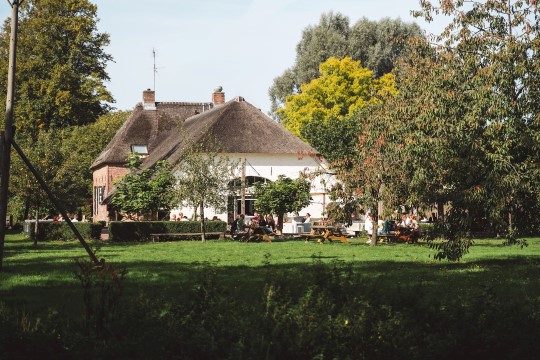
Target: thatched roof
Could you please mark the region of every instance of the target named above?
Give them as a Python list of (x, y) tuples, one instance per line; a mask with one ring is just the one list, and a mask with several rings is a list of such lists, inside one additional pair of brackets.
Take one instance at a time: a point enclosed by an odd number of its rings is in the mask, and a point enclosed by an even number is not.
[(92, 170), (103, 165), (125, 165), (127, 156), (131, 150), (131, 145), (146, 145), (150, 154), (161, 144), (168, 135), (171, 130), (176, 130), (183, 121), (193, 115), (204, 111), (212, 107), (212, 103), (168, 102), (155, 102), (155, 110), (145, 110), (141, 103), (137, 104), (132, 114), (119, 130), (103, 151), (94, 162), (91, 166)]
[(157, 147), (153, 149), (143, 163), (144, 168), (151, 167), (157, 160), (168, 160), (170, 165), (175, 166), (181, 161), (183, 152), (190, 144), (198, 141), (207, 136), (217, 139), (223, 153), (293, 154), (303, 153), (319, 154), (316, 150), (284, 128), (257, 108), (240, 96), (228, 102), (189, 118), (184, 122), (183, 126), (170, 130), (167, 137)]

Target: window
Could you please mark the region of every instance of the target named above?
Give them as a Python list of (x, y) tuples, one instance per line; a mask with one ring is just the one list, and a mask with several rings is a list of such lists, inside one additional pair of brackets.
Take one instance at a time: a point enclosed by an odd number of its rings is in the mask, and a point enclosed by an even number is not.
[(134, 153), (141, 155), (148, 155), (148, 152), (147, 145), (131, 145), (131, 151)]

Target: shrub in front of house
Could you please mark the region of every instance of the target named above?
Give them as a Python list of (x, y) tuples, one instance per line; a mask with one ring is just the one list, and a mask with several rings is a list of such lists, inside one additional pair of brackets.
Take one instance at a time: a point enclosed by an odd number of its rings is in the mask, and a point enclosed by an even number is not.
[[(35, 233), (34, 223), (30, 224), (27, 233), (33, 240), (36, 236), (38, 241), (46, 241), (53, 240), (68, 241), (77, 239), (70, 226), (65, 222), (40, 222), (39, 224), (37, 236)], [(99, 240), (101, 235), (102, 225), (98, 223), (75, 222), (77, 223), (72, 223), (85, 240)]]
[[(109, 237), (110, 241), (125, 242), (147, 241), (151, 239), (151, 234), (160, 234), (167, 233), (180, 234), (184, 233), (186, 234), (201, 233), (201, 223), (197, 221), (149, 221), (137, 222), (133, 221), (121, 222), (116, 221), (109, 224)], [(225, 233), (227, 225), (224, 221), (205, 221), (206, 229), (207, 233), (216, 232)]]

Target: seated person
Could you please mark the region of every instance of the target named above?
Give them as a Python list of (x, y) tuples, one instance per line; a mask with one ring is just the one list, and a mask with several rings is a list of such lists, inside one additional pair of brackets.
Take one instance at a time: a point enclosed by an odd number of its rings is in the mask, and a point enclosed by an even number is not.
[(381, 215), (379, 215), (377, 225), (378, 225), (377, 230), (377, 235), (387, 234), (386, 233), (384, 228), (385, 222), (384, 220), (383, 220)]
[(364, 229), (367, 233), (368, 235), (372, 235), (373, 233), (373, 229), (374, 227), (372, 219), (370, 214), (367, 214), (365, 218)]
[(274, 233), (276, 229), (276, 226), (275, 221), (272, 216), (270, 214), (266, 216), (266, 226), (270, 231), (270, 233)]
[(386, 220), (383, 227), (383, 233), (387, 234), (395, 230), (395, 222), (391, 220)]

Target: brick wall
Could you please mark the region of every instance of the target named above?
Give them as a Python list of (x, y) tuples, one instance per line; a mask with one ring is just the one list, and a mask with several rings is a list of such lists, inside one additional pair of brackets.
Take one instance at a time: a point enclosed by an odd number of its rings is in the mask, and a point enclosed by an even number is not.
[(128, 168), (117, 166), (104, 166), (93, 171), (93, 215), (94, 221), (108, 221), (108, 213), (106, 205), (101, 205), (100, 203), (114, 187), (114, 183), (120, 179), (123, 176), (129, 172)]

